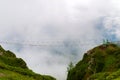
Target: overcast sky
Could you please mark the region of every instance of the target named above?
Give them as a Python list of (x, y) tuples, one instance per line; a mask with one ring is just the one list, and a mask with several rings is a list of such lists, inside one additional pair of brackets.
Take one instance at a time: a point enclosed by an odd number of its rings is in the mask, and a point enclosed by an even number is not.
[[(51, 75), (55, 77), (59, 80), (65, 80), (67, 74), (66, 70), (68, 65), (70, 61), (76, 62), (80, 60), (85, 52), (91, 48), (101, 43), (103, 39), (108, 39), (112, 41), (120, 39), (120, 1), (118, 0), (0, 0), (0, 41), (2, 46), (6, 49), (8, 49), (12, 51), (19, 57), (23, 58), (27, 63), (30, 68), (34, 71), (38, 73)], [(8, 44), (4, 44), (3, 42), (8, 42)], [(12, 43), (17, 43), (16, 42), (21, 44), (14, 44)], [(29, 47), (28, 44), (32, 44)], [(26, 44), (28, 45), (23, 45)]]

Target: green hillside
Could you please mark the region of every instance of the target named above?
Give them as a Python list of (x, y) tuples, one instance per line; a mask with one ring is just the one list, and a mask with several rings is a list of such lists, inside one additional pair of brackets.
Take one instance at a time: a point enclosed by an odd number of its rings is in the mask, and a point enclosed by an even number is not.
[(83, 59), (76, 64), (76, 66), (69, 70), (67, 80), (120, 80), (120, 47), (114, 44), (110, 43), (108, 44), (104, 45), (106, 44), (104, 44), (96, 47), (90, 50), (86, 53), (84, 54)]
[(46, 75), (42, 75), (34, 73), (33, 71), (28, 68), (26, 64), (21, 58), (17, 58), (15, 54), (10, 51), (5, 51), (0, 45), (0, 80), (56, 80), (56, 79), (50, 76)]

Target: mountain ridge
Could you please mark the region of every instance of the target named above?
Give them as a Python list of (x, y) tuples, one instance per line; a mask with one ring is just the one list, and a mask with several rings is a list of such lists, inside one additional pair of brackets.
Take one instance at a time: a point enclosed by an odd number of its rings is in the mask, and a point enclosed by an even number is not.
[(15, 54), (12, 52), (8, 50), (7, 51), (2, 48), (2, 46), (0, 46), (0, 80), (56, 80), (56, 79), (48, 75), (44, 75), (38, 74), (34, 72), (28, 68), (26, 63), (25, 62), (22, 58), (17, 58)]
[[(103, 44), (92, 49), (88, 51), (84, 54), (83, 59), (78, 62), (75, 67), (74, 67), (70, 70), (68, 71), (68, 75), (67, 80), (114, 80), (118, 78), (118, 80), (120, 80), (119, 78), (120, 74), (120, 47), (118, 45), (111, 43), (106, 43), (108, 44)], [(113, 77), (114, 73), (116, 76), (117, 77)]]

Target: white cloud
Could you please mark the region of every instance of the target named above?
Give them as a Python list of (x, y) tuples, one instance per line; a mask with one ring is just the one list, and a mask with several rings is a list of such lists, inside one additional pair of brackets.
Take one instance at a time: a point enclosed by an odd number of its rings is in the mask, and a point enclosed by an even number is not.
[[(3, 44), (3, 46), (7, 49), (13, 50), (18, 56), (23, 58), (27, 63), (34, 71), (39, 72), (45, 74), (50, 74), (58, 78), (58, 80), (65, 80), (65, 69), (67, 68), (67, 64), (72, 60), (77, 61), (82, 58), (83, 52), (100, 43), (101, 39), (105, 38), (104, 37), (103, 34), (105, 33), (104, 32), (100, 30), (96, 26), (100, 18), (104, 18), (102, 22), (103, 24), (102, 28), (103, 26), (108, 33), (116, 35), (118, 39), (119, 37), (120, 29), (119, 25), (120, 18), (119, 20), (120, 7), (119, 5), (120, 1), (116, 0), (63, 0), (9, 0), (3, 0), (5, 1), (0, 1), (0, 40), (4, 41), (21, 42), (27, 43), (40, 44), (53, 44), (53, 46), (36, 47), (31, 47), (20, 45), (8, 45)], [(70, 42), (70, 44), (68, 44), (73, 46), (69, 47), (65, 46), (61, 48), (56, 48), (56, 42), (58, 46), (59, 45), (63, 45), (64, 40), (66, 42)], [(73, 55), (73, 53), (75, 51), (74, 55), (75, 54), (77, 54), (77, 56)], [(74, 47), (75, 46), (80, 46), (78, 47)], [(117, 26), (112, 26), (115, 25)]]
[(115, 35), (117, 39), (120, 39), (120, 25), (119, 20), (120, 22), (120, 17), (118, 16), (112, 17), (114, 16), (109, 16), (111, 17), (106, 17), (104, 21), (104, 26), (108, 32), (110, 34)]

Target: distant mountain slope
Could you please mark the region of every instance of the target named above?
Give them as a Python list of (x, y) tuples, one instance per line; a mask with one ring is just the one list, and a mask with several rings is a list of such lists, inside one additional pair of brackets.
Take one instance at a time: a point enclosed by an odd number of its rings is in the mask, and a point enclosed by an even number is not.
[(77, 63), (75, 67), (70, 70), (69, 69), (67, 80), (120, 80), (120, 47), (114, 44), (110, 43), (105, 45), (102, 45), (98, 46), (90, 50), (86, 53), (84, 55), (82, 60)]
[(35, 73), (27, 67), (26, 63), (20, 58), (16, 58), (16, 55), (10, 51), (5, 51), (0, 45), (0, 80), (56, 80), (56, 79), (50, 76), (37, 74)]

